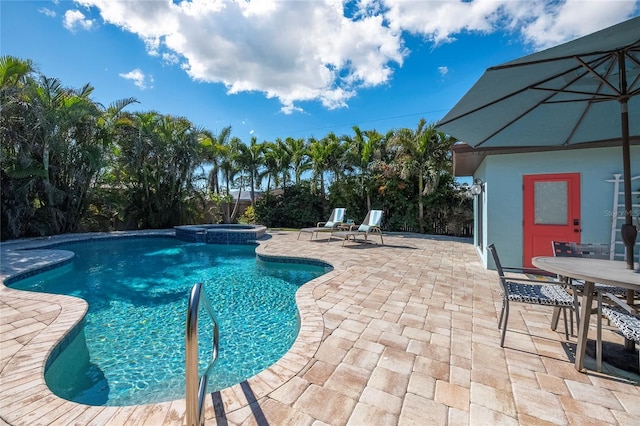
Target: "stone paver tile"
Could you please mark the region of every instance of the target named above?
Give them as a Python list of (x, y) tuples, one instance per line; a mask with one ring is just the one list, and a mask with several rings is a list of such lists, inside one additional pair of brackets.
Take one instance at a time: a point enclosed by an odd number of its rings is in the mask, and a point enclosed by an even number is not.
[(511, 392), (511, 381), (510, 376), (507, 370), (502, 371), (479, 368), (471, 368), (471, 381), (476, 383), (485, 385), (489, 387)]
[[(69, 409), (59, 417), (54, 419), (48, 418), (47, 426), (58, 426), (81, 425), (89, 424), (88, 421), (92, 418), (81, 417), (81, 415), (85, 414), (89, 411), (90, 412), (94, 410), (87, 410), (86, 406), (76, 405)], [(124, 420), (115, 424), (124, 424)], [(21, 424), (22, 423), (14, 423), (14, 426)], [(96, 413), (92, 414), (95, 416)]]
[(558, 424), (565, 424), (567, 420), (561, 399), (567, 397), (558, 396), (552, 393), (530, 388), (516, 383), (513, 387), (514, 389), (514, 399), (518, 413), (526, 414), (540, 419), (546, 421)]
[(415, 358), (415, 355), (405, 352), (405, 351), (387, 347), (384, 351), (378, 363), (378, 367), (383, 367), (401, 374), (408, 374), (412, 371)]
[(578, 414), (600, 422), (611, 423), (615, 423), (615, 418), (609, 409), (603, 405), (588, 403), (575, 399), (570, 396), (562, 396), (559, 397), (562, 404), (562, 407), (567, 414), (572, 413)]
[[(600, 419), (594, 419), (593, 417), (589, 417), (588, 413), (577, 413), (568, 411), (566, 414), (568, 421), (570, 425), (581, 426), (610, 426), (619, 425), (615, 417), (611, 417), (613, 420), (613, 422), (607, 422)], [(633, 425), (637, 424), (637, 417)]]
[(375, 337), (375, 341), (365, 339), (362, 335), (361, 338), (357, 340), (354, 344), (354, 348), (366, 350), (366, 351), (377, 354), (382, 354), (385, 348), (383, 344), (377, 343), (378, 336)]
[(363, 349), (357, 348), (352, 348), (347, 354), (344, 359), (344, 363), (353, 365), (364, 369), (371, 370), (376, 366), (380, 357), (380, 353), (371, 352)]
[(567, 380), (566, 383), (572, 397), (577, 400), (583, 401), (583, 402), (606, 407), (610, 409), (614, 409), (619, 410), (624, 408), (614, 393), (606, 389), (598, 388), (591, 385), (581, 383)]
[(509, 417), (517, 417), (516, 405), (513, 396), (511, 392), (487, 386), (473, 381), (470, 388), (470, 398), (471, 404), (476, 404), (487, 408), (493, 411), (504, 414)]
[(638, 415), (632, 413), (616, 411), (617, 410), (612, 410), (612, 414), (616, 419), (619, 425), (626, 426), (636, 426), (638, 421)]
[(536, 373), (536, 377), (538, 381), (539, 387), (541, 390), (553, 393), (557, 395), (569, 395), (570, 393), (565, 380), (545, 373)]
[(375, 388), (371, 386), (367, 386), (360, 396), (360, 402), (376, 407), (383, 407), (385, 411), (395, 415), (399, 414), (403, 403), (403, 398), (383, 391)]
[(269, 399), (260, 404), (256, 403), (251, 405), (252, 411), (252, 415), (242, 424), (248, 426), (273, 425), (298, 425), (303, 426), (312, 424), (314, 419), (309, 415), (297, 410), (286, 404), (283, 404), (273, 400)]
[(360, 402), (356, 406), (352, 414), (347, 423), (347, 425), (358, 426), (366, 425), (387, 426), (395, 426), (398, 422), (397, 416), (386, 411), (378, 406), (373, 406)]
[(435, 402), (441, 403), (454, 408), (464, 411), (468, 411), (470, 400), (470, 392), (469, 388), (462, 387), (451, 383), (440, 380), (436, 381), (435, 399), (434, 397)]
[(451, 426), (465, 426), (469, 425), (470, 418), (469, 417), (469, 409), (463, 411), (450, 407), (448, 411), (448, 420), (447, 424)]
[(416, 394), (426, 398), (433, 399), (435, 394), (436, 379), (430, 376), (418, 373), (414, 373), (410, 376), (407, 391), (407, 392)]
[(446, 424), (448, 413), (447, 405), (437, 403), (432, 400), (410, 393), (405, 396), (403, 407), (398, 420), (398, 425), (442, 425)]
[(560, 360), (541, 357), (543, 363), (548, 374), (557, 377), (578, 382), (586, 383), (590, 383), (589, 376), (576, 370), (574, 364), (568, 360)]
[(308, 381), (299, 377), (293, 377), (288, 381), (268, 395), (275, 400), (284, 404), (292, 405), (310, 384)]
[(640, 419), (640, 396), (636, 393), (621, 391), (614, 391), (613, 393), (621, 404), (624, 409), (629, 413), (638, 416)]
[(350, 348), (344, 349), (323, 342), (316, 353), (315, 358), (328, 364), (333, 365), (337, 365), (341, 363), (344, 357)]
[[(520, 414), (518, 417), (519, 424), (525, 426), (557, 426), (558, 423), (543, 420), (538, 417), (525, 414)], [(562, 425), (570, 424), (572, 423), (559, 423)], [(583, 426), (583, 424), (579, 423), (575, 426)], [(595, 425), (584, 424), (590, 426), (597, 426)], [(596, 425), (599, 426), (606, 426), (604, 425)]]
[[(165, 418), (165, 424), (182, 424), (186, 423), (186, 402), (185, 398), (180, 400), (175, 400), (170, 402), (170, 405)], [(209, 412), (210, 402), (205, 404), (205, 417)], [(223, 408), (220, 409), (223, 411)]]
[(516, 367), (509, 367), (509, 376), (511, 382), (517, 382), (533, 389), (538, 389), (540, 388), (535, 371), (526, 368)]
[(309, 370), (304, 374), (303, 378), (311, 383), (318, 385), (323, 385), (326, 381), (333, 373), (337, 367), (337, 365), (328, 364), (322, 361), (315, 361)]
[(305, 391), (301, 397), (295, 402), (293, 407), (309, 415), (314, 418), (329, 424), (346, 424), (347, 421), (356, 405), (356, 400), (329, 389), (319, 387), (315, 385), (311, 385)]
[(382, 332), (382, 333), (378, 341), (382, 345), (404, 351), (409, 343), (409, 338), (393, 333), (386, 332)]
[(451, 365), (450, 368), (450, 383), (467, 388), (471, 387), (470, 386), (471, 380), (471, 372), (469, 369)]
[(509, 416), (503, 412), (492, 410), (492, 409), (482, 405), (476, 404), (472, 402), (470, 405), (469, 414), (469, 426), (476, 426), (498, 425), (503, 426), (515, 426), (519, 425), (518, 421), (513, 417)]
[(387, 393), (401, 397), (406, 392), (410, 377), (410, 374), (401, 374), (391, 370), (381, 367), (376, 367), (373, 371), (367, 385), (368, 386), (381, 390)]
[(440, 380), (449, 381), (450, 368), (450, 364), (447, 362), (443, 362), (435, 360), (430, 358), (418, 356), (415, 361), (414, 372), (425, 374), (433, 377)]
[(338, 366), (330, 378), (325, 382), (324, 387), (344, 394), (355, 400), (358, 400), (359, 396), (367, 383), (372, 371), (342, 363)]

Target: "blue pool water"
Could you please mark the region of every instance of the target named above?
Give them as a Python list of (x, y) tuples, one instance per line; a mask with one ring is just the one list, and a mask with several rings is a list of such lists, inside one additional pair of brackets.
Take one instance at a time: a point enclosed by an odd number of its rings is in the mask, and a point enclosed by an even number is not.
[[(236, 246), (186, 243), (170, 238), (146, 238), (142, 239), (115, 239), (60, 245), (55, 248), (75, 251), (76, 256), (71, 264), (12, 283), (11, 288), (76, 296), (84, 299), (90, 304), (83, 328), (50, 364), (44, 376), (52, 391), (65, 399), (92, 405), (137, 405), (185, 398), (185, 326), (188, 296), (194, 283), (202, 282), (211, 300), (220, 330), (220, 352), (214, 370), (209, 378), (209, 393), (241, 382), (273, 364), (288, 351), (298, 334), (299, 320), (294, 294), (299, 286), (325, 273), (328, 269), (320, 266), (262, 261), (255, 256), (255, 246)], [(202, 309), (200, 316), (200, 373), (204, 372), (210, 356), (212, 324)]]

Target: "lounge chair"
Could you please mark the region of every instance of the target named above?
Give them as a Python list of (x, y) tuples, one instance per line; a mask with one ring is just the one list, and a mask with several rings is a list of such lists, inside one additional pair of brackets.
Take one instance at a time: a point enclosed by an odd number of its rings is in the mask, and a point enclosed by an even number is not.
[(350, 230), (334, 232), (331, 234), (331, 238), (335, 237), (343, 239), (343, 245), (350, 238), (355, 242), (357, 236), (363, 235), (366, 243), (370, 234), (378, 234), (381, 240), (381, 244), (384, 244), (380, 226), (382, 221), (383, 211), (381, 210), (370, 210), (367, 214), (361, 225), (356, 228), (357, 225), (351, 226)]
[(337, 230), (344, 220), (346, 208), (334, 208), (327, 222), (318, 222), (316, 227), (302, 228), (299, 233), (298, 240), (302, 232), (311, 233), (310, 241), (313, 237), (313, 236), (319, 233), (324, 232), (331, 232)]

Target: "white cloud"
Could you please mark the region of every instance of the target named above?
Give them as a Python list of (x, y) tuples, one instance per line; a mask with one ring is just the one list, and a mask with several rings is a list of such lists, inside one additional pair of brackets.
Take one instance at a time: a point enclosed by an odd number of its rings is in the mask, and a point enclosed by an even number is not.
[(56, 16), (56, 12), (52, 10), (45, 7), (43, 7), (38, 10), (38, 11), (43, 14), (49, 17), (54, 17)]
[(438, 67), (438, 71), (442, 77), (443, 76), (444, 76), (449, 73), (447, 72), (449, 71), (447, 66), (442, 66)]
[[(408, 54), (403, 38), (408, 34), (416, 35), (435, 45), (454, 42), (461, 33), (507, 31), (536, 49), (560, 43), (622, 21), (638, 13), (640, 0), (528, 0), (418, 1), (396, 0), (320, 0), (306, 1), (266, 0), (115, 1), (109, 0), (78, 0), (79, 5), (98, 8), (102, 19), (140, 37), (150, 55), (159, 56), (168, 64), (178, 64), (193, 80), (223, 84), (229, 93), (260, 92), (266, 97), (278, 99), (285, 114), (303, 111), (301, 104), (305, 102), (319, 102), (328, 109), (347, 107), (349, 101), (359, 90), (390, 83), (395, 68), (401, 67)], [(438, 70), (443, 76), (447, 70), (443, 67)]]
[(640, 2), (627, 0), (598, 0), (586, 2), (582, 0), (569, 0), (561, 3), (550, 13), (539, 15), (527, 25), (523, 26), (522, 33), (526, 40), (538, 49), (550, 47), (565, 41), (577, 38), (605, 28), (625, 20), (639, 10)]
[(92, 29), (94, 24), (92, 20), (86, 18), (84, 14), (78, 10), (68, 10), (65, 14), (63, 20), (63, 24), (66, 29), (70, 31), (74, 32), (78, 30), (88, 30)]
[(149, 88), (153, 88), (153, 83), (154, 81), (152, 75), (146, 75), (139, 69), (137, 68), (127, 73), (120, 73), (119, 76), (125, 79), (133, 81), (136, 86), (142, 90)]

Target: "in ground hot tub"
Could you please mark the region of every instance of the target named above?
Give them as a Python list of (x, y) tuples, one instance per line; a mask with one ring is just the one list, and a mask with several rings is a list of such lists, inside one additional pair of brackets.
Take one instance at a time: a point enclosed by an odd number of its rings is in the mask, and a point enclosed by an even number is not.
[(266, 232), (266, 227), (262, 225), (224, 224), (206, 224), (202, 225), (186, 225), (174, 227), (176, 238), (183, 241), (214, 244), (248, 244), (265, 236)]

